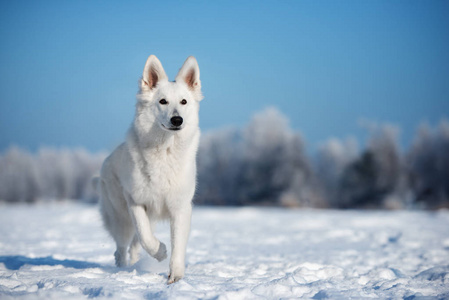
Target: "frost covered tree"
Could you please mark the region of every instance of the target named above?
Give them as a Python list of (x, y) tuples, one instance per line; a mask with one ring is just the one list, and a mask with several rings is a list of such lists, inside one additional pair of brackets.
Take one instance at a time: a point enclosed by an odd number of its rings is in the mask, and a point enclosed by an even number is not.
[(33, 155), (16, 147), (12, 147), (5, 154), (0, 156), (0, 200), (11, 202), (32, 202), (39, 198), (60, 200), (63, 199), (74, 199), (93, 200), (96, 196), (91, 183), (90, 182), (93, 175), (98, 172), (106, 155), (105, 153), (91, 154), (82, 149), (71, 150), (67, 149), (58, 150), (47, 148), (41, 148), (37, 154)]
[(412, 146), (408, 154), (407, 159), (411, 174), (412, 183), (416, 201), (428, 208), (449, 207), (449, 122), (443, 119), (435, 130), (426, 125), (422, 125), (419, 130)]
[[(399, 151), (397, 139), (398, 135), (398, 129), (391, 125), (383, 125), (373, 129), (366, 149), (361, 156), (347, 167), (341, 177), (340, 186), (339, 201), (337, 207), (344, 208), (378, 208), (386, 206), (388, 201), (403, 201), (404, 196), (392, 197), (395, 193), (399, 194), (405, 192), (403, 185), (406, 177), (404, 169), (404, 165)], [(401, 206), (403, 203), (399, 203), (395, 206)]]
[(105, 153), (92, 154), (83, 149), (61, 149), (41, 148), (38, 153), (36, 159), (40, 175), (43, 179), (41, 182), (42, 195), (47, 198), (56, 199), (78, 199), (91, 200), (95, 198), (95, 192), (90, 182), (94, 174), (99, 172), (102, 163), (106, 155)]
[(216, 130), (202, 136), (201, 142), (199, 147), (198, 162), (198, 186), (194, 202), (200, 204), (225, 205), (238, 205), (236, 194), (237, 186), (237, 182), (236, 178), (241, 170), (241, 164), (240, 149), (241, 143), (238, 130), (229, 128), (229, 129)]
[(75, 169), (76, 167), (72, 159), (72, 154), (70, 150), (66, 149), (59, 150), (48, 148), (43, 148), (39, 150), (36, 159), (39, 171), (42, 179), (41, 188), (43, 192), (42, 195), (44, 198), (48, 198), (60, 200), (65, 199), (74, 199), (74, 183)]
[(107, 154), (103, 152), (92, 154), (88, 152), (84, 149), (78, 149), (73, 152), (72, 162), (74, 162), (76, 169), (76, 173), (74, 177), (74, 199), (83, 199), (87, 201), (95, 201), (97, 197), (97, 192), (95, 191), (91, 181), (94, 175), (98, 174), (100, 170), (104, 160), (106, 158)]
[(339, 207), (340, 197), (341, 179), (345, 171), (351, 163), (352, 163), (359, 157), (359, 147), (357, 141), (353, 138), (342, 140), (335, 138), (330, 139), (319, 147), (316, 159), (316, 170), (317, 176), (321, 185), (321, 191), (323, 196), (327, 201), (328, 206), (333, 207)]
[(312, 201), (306, 193), (301, 194), (301, 188), (307, 189), (312, 172), (305, 154), (303, 141), (300, 135), (293, 132), (289, 126), (287, 118), (274, 108), (269, 108), (255, 115), (243, 132), (243, 145), (242, 149), (243, 161), (242, 171), (239, 175), (240, 192), (239, 197), (243, 204), (281, 204), (285, 201), (287, 205), (307, 205)]
[(3, 200), (7, 202), (33, 202), (40, 196), (39, 183), (40, 179), (38, 174), (38, 170), (35, 162), (30, 154), (16, 147), (11, 147), (4, 155), (0, 156), (0, 200)]
[(310, 205), (315, 200), (309, 184), (312, 176), (312, 171), (305, 154), (302, 138), (291, 130), (287, 118), (274, 108), (268, 108), (254, 116), (248, 125), (240, 130), (215, 131), (202, 139), (199, 152), (199, 188), (196, 198), (197, 203), (205, 203), (235, 205), (252, 205), (256, 204), (283, 205)]

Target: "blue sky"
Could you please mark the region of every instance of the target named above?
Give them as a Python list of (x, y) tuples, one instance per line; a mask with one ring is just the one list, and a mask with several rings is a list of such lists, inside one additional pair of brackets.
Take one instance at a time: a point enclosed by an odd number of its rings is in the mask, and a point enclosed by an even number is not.
[(203, 131), (229, 126), (241, 126), (247, 123), (253, 114), (268, 106), (275, 106), (289, 118), (291, 126), (302, 133), (311, 150), (330, 137), (356, 136), (362, 143), (367, 132), (359, 126), (361, 120), (392, 123), (401, 127), (401, 144), (409, 144), (418, 125), (424, 121), (434, 125), (449, 115), (449, 1), (194, 1), (155, 2), (144, 1), (2, 1), (0, 7), (0, 152), (13, 144), (32, 150), (44, 145), (59, 147), (85, 147), (90, 150), (111, 150), (122, 141), (133, 116), (137, 83), (148, 55), (156, 54), (172, 80), (188, 55), (195, 55), (199, 63), (205, 100), (201, 103), (200, 124)]

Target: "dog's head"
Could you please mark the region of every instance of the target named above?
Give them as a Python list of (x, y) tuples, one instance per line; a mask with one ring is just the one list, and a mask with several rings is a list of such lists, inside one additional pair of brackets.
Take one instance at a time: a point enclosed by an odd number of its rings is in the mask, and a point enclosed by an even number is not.
[(165, 131), (176, 132), (184, 129), (184, 128), (198, 125), (198, 117), (199, 103), (202, 99), (200, 75), (199, 68), (196, 59), (192, 56), (188, 57), (179, 71), (174, 81), (170, 82), (159, 60), (154, 55), (150, 55), (146, 62), (142, 77), (140, 81), (140, 89), (137, 98), (137, 116), (142, 126), (152, 126), (156, 125)]

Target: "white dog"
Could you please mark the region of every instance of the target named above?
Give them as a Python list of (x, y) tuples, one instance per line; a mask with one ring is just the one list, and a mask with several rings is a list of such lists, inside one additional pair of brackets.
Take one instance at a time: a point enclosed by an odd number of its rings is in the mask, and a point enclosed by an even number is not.
[(196, 156), (200, 135), (198, 124), (199, 103), (202, 99), (200, 76), (198, 64), (194, 57), (188, 57), (179, 72), (174, 82), (169, 81), (160, 62), (155, 55), (150, 55), (145, 65), (138, 95), (134, 121), (127, 135), (126, 142), (120, 145), (105, 161), (102, 167), (100, 182), (100, 207), (105, 226), (115, 240), (117, 247), (115, 254), (116, 266), (127, 266), (127, 251), (129, 246), (130, 263), (134, 264), (139, 258), (139, 242), (148, 253), (159, 261), (164, 260), (167, 256), (166, 246), (154, 236), (153, 229), (158, 220), (169, 218), (171, 229), (171, 246), (170, 273), (168, 277), (168, 284), (178, 281), (184, 276), (185, 266), (185, 253), (190, 229), (192, 202), (196, 184)]

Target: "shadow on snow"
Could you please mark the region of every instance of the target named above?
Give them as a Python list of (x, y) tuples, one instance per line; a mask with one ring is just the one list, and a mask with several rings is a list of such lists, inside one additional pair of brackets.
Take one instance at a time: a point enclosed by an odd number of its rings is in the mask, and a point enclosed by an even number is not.
[(0, 263), (4, 263), (5, 267), (11, 270), (16, 270), (20, 269), (23, 265), (32, 265), (39, 266), (43, 265), (52, 266), (61, 265), (65, 267), (79, 269), (98, 268), (102, 267), (100, 264), (83, 261), (64, 259), (66, 260), (61, 260), (55, 259), (51, 256), (44, 257), (38, 258), (31, 258), (23, 256), (0, 256)]

